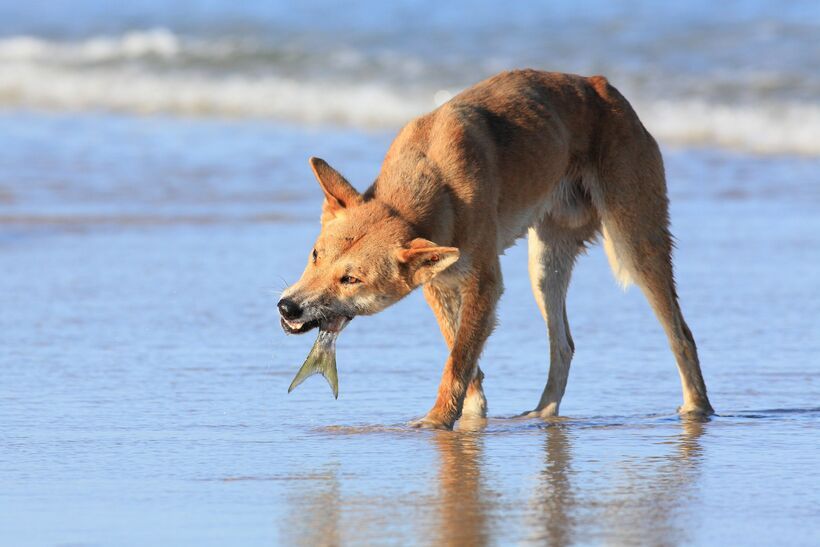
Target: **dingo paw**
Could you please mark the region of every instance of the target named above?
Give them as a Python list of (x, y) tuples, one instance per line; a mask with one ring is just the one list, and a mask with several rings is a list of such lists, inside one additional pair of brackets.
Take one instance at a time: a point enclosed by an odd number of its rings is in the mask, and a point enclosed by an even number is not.
[(711, 406), (708, 402), (692, 403), (685, 404), (677, 408), (677, 413), (682, 417), (702, 418), (714, 414), (714, 411)]
[(524, 418), (535, 419), (533, 418), (543, 419), (554, 418), (558, 416), (557, 405), (551, 404), (543, 408), (538, 408), (528, 411), (522, 413), (516, 416), (520, 418)]
[(418, 420), (413, 421), (408, 424), (411, 428), (422, 429), (451, 430), (454, 425), (439, 417), (429, 414)]

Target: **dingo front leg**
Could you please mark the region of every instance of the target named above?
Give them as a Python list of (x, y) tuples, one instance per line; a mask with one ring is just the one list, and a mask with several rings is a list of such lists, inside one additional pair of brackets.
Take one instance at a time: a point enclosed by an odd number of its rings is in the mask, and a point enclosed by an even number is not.
[(459, 292), (461, 304), (458, 324), (455, 332), (450, 355), (445, 365), (435, 404), (425, 417), (410, 424), (415, 428), (452, 429), (454, 423), (461, 415), (469, 386), (472, 397), (480, 397), (482, 401), (481, 382), (482, 374), (478, 371), (477, 362), (486, 340), (495, 325), (495, 307), (502, 291), (501, 275), (497, 257), (493, 257), (493, 262), (482, 270), (471, 272), (462, 279)]
[[(460, 320), (461, 310), (461, 294), (458, 286), (451, 283), (438, 283), (434, 280), (424, 285), (423, 289), (426, 300), (436, 316), (439, 326), (448, 348), (452, 351)], [(468, 386), (462, 409), (462, 416), (468, 416), (478, 418), (485, 418), (487, 413), (487, 403), (482, 386), (484, 375), (480, 368), (476, 366), (474, 375)]]

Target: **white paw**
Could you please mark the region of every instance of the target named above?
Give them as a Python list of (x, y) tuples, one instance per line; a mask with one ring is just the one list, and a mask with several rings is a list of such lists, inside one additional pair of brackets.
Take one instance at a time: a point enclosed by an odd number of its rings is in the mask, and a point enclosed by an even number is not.
[(545, 419), (554, 418), (558, 416), (557, 409), (555, 405), (548, 405), (547, 407), (540, 409), (537, 408), (533, 410), (527, 411), (522, 413), (517, 416), (518, 418), (535, 419)]
[(408, 425), (413, 428), (420, 429), (451, 430), (452, 428), (452, 424), (448, 424), (442, 420), (431, 417), (428, 415), (420, 419), (410, 422)]
[(684, 417), (705, 417), (714, 414), (714, 411), (709, 403), (705, 402), (706, 403), (691, 403), (680, 406), (677, 410), (678, 414)]

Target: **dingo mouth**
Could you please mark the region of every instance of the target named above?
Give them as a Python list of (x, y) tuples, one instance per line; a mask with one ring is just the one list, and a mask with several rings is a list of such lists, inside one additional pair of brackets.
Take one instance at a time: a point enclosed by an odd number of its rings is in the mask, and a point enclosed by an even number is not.
[(316, 319), (304, 322), (296, 321), (289, 321), (283, 318), (279, 318), (284, 331), (289, 334), (303, 334), (317, 327), (321, 327), (322, 330), (333, 332), (340, 330), (353, 318), (348, 316), (340, 316), (332, 319), (320, 320)]
[(284, 331), (289, 334), (303, 334), (319, 326), (320, 320), (316, 319), (305, 322), (293, 321), (289, 321), (281, 317), (280, 321)]

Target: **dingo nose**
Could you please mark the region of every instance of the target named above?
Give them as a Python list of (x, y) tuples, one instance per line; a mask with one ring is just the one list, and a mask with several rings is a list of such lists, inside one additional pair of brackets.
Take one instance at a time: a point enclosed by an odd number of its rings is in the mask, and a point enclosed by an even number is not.
[(292, 300), (283, 298), (278, 302), (278, 308), (281, 314), (285, 319), (289, 320), (293, 320), (298, 318), (301, 316), (302, 312), (301, 308), (294, 302)]

